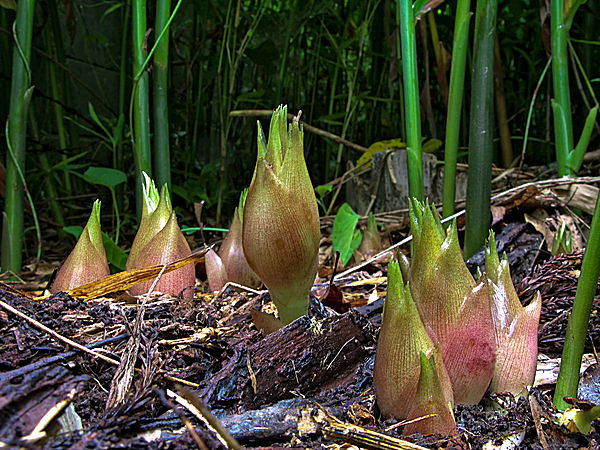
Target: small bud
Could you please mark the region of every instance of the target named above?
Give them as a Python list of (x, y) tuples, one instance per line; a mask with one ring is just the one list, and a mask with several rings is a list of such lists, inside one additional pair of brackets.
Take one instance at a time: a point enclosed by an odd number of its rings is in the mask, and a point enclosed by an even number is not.
[(511, 279), (508, 261), (505, 254), (500, 262), (496, 247), (493, 232), (490, 232), (485, 262), (486, 280), (489, 289), (497, 350), (497, 360), (490, 388), (494, 392), (509, 392), (516, 396), (527, 394), (526, 387), (533, 385), (537, 366), (538, 330), (541, 308), (541, 297), (539, 292), (531, 303), (527, 307), (523, 307), (518, 297)]
[[(127, 269), (139, 269), (172, 262), (191, 255), (190, 248), (178, 225), (176, 216), (171, 207), (168, 188), (164, 185), (159, 196), (152, 180), (144, 174), (145, 176), (143, 213), (139, 228), (133, 243), (126, 266)], [(183, 289), (195, 285), (195, 273), (193, 265), (189, 264), (181, 268), (163, 275), (155, 287), (156, 291), (178, 295)], [(150, 288), (153, 282), (143, 282), (129, 289), (131, 295), (144, 295)], [(193, 294), (190, 290), (186, 290), (185, 296), (190, 299)]]
[(225, 267), (219, 255), (209, 247), (204, 256), (205, 266), (207, 279), (210, 291), (214, 292), (218, 292), (224, 287), (228, 280), (228, 275)]
[(145, 172), (142, 172), (144, 178), (142, 182), (143, 196), (142, 215), (139, 227), (133, 242), (126, 265), (127, 270), (143, 267), (136, 263), (139, 254), (150, 240), (165, 227), (170, 218), (172, 211), (167, 185), (163, 186), (160, 196), (154, 182)]
[(248, 287), (257, 288), (260, 284), (260, 279), (249, 266), (243, 251), (242, 238), (242, 231), (243, 213), (248, 190), (244, 190), (240, 197), (239, 206), (235, 209), (234, 216), (229, 231), (226, 236), (219, 249), (218, 254), (226, 271), (228, 280)]
[(100, 208), (101, 204), (100, 200), (95, 200), (92, 211), (88, 221), (71, 253), (61, 267), (50, 289), (51, 293), (72, 289), (93, 282), (110, 275), (108, 263), (102, 241), (102, 236), (100, 226)]
[[(410, 435), (418, 432), (424, 435), (437, 434), (447, 436), (458, 436), (458, 432), (454, 418), (451, 403), (445, 396), (439, 379), (436, 361), (441, 357), (438, 345), (428, 353), (430, 353), (429, 358), (424, 352), (419, 349), (420, 375), (417, 390), (408, 419), (410, 421), (414, 421), (406, 425), (403, 431), (403, 435)], [(424, 418), (415, 422), (414, 419)]]
[(267, 287), (278, 310), (281, 320), (286, 324), (307, 313), (309, 295), (317, 270), (320, 233), (317, 203), (304, 158), (303, 147), (303, 133), (296, 118), (287, 131), (287, 107), (279, 107), (272, 116), (268, 143), (266, 143), (260, 122), (258, 126), (258, 158), (246, 201), (243, 218), (243, 243), (244, 253), (249, 265)]
[(363, 236), (360, 245), (355, 253), (355, 260), (365, 260), (370, 258), (383, 250), (382, 242), (377, 227), (375, 216), (369, 212), (366, 229), (363, 232)]
[[(419, 351), (423, 349), (428, 352), (433, 349), (434, 345), (423, 324), (411, 296), (409, 286), (404, 286), (398, 262), (392, 260), (388, 267), (388, 290), (384, 305), (381, 328), (378, 340), (374, 370), (374, 387), (379, 408), (384, 416), (393, 417), (400, 420), (407, 418), (413, 406), (413, 402), (419, 381), (420, 366)], [(436, 362), (445, 398), (453, 403), (452, 387), (448, 375), (440, 357)]]

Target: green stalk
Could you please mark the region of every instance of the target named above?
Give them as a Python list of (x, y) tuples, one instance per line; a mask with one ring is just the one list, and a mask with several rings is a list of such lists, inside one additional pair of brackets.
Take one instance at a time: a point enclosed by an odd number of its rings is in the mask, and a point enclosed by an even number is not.
[(573, 147), (573, 137), (568, 67), (567, 42), (568, 31), (564, 22), (564, 0), (551, 0), (551, 38), (552, 60), (552, 74), (554, 98), (552, 102), (554, 121), (556, 150), (556, 154), (559, 176), (574, 175), (568, 164), (569, 153)]
[(157, 43), (153, 61), (153, 100), (154, 134), (155, 138), (153, 156), (153, 161), (155, 169), (154, 177), (158, 186), (163, 186), (165, 183), (171, 190), (171, 169), (169, 134), (168, 103), (167, 85), (169, 48), (169, 31), (166, 27), (170, 14), (170, 0), (159, 0), (157, 3), (155, 26), (156, 34), (165, 28), (165, 32)]
[(2, 253), (0, 264), (3, 271), (20, 272), (22, 260), (22, 247), (24, 216), (24, 187), (19, 172), (24, 173), (26, 150), (26, 139), (27, 109), (31, 94), (30, 85), (31, 76), (29, 63), (30, 59), (35, 1), (31, 0), (20, 0), (17, 5), (17, 12), (13, 34), (14, 40), (9, 116), (6, 128), (6, 134), (8, 153), (6, 168), (6, 180), (5, 209), (3, 218), (2, 237)]
[(600, 195), (597, 200), (582, 265), (572, 310), (568, 322), (560, 369), (557, 381), (553, 402), (556, 407), (562, 411), (571, 406), (564, 402), (563, 397), (577, 397), (580, 368), (589, 320), (600, 273)]
[[(46, 152), (41, 152), (38, 158), (42, 169), (45, 193), (46, 193), (46, 199), (52, 213), (52, 216), (57, 223), (64, 226), (65, 222), (62, 208), (58, 200), (57, 183), (54, 177), (54, 172), (49, 162), (48, 156)], [(37, 123), (34, 106), (32, 104), (28, 109), (28, 118), (33, 139), (39, 142), (41, 142), (40, 132)]]
[(443, 216), (447, 217), (454, 214), (455, 208), (456, 182), (456, 168), (460, 127), (461, 112), (463, 99), (465, 71), (467, 52), (467, 45), (470, 21), (472, 14), (469, 10), (470, 0), (458, 0), (455, 22), (450, 79), (448, 108), (446, 128), (444, 170), (443, 209)]
[[(129, 58), (128, 47), (129, 28), (131, 11), (131, 0), (126, 0), (123, 5), (121, 44), (119, 83), (119, 90), (118, 111), (119, 117), (125, 117), (125, 101), (127, 97), (127, 74)], [(121, 159), (123, 143), (123, 139), (119, 139), (118, 143), (113, 154), (113, 168), (123, 170)]]
[(141, 183), (142, 179), (142, 172), (146, 172), (152, 178), (149, 120), (149, 98), (148, 76), (147, 72), (142, 70), (147, 54), (146, 47), (147, 43), (145, 39), (146, 31), (146, 0), (133, 0), (132, 7), (132, 30), (134, 87), (133, 98), (134, 136), (134, 156), (136, 168), (136, 202), (138, 217), (141, 217), (142, 199)]
[(478, 0), (477, 3), (474, 39), (470, 118), (468, 168), (468, 178), (466, 208), (466, 226), (464, 250), (464, 257), (468, 258), (478, 251), (484, 243), (487, 235), (490, 222), (491, 171), (493, 154), (494, 110), (494, 53), (497, 0)]
[(411, 0), (397, 0), (397, 21), (400, 31), (402, 58), (402, 73), (404, 90), (407, 152), (407, 163), (409, 183), (409, 196), (424, 201), (423, 175), (421, 145), (421, 135), (417, 65), (414, 19)]
[[(57, 61), (64, 66), (66, 66), (66, 60), (63, 42), (62, 32), (58, 15), (58, 7), (55, 0), (48, 0), (48, 13), (53, 37), (54, 55)], [(77, 146), (79, 131), (72, 121), (65, 128), (63, 109), (61, 105), (57, 102), (55, 105), (55, 114), (57, 118), (57, 127), (61, 149), (66, 149), (69, 145), (73, 146)], [(54, 63), (50, 63), (50, 70), (53, 95), (54, 99), (59, 99), (59, 85), (62, 89), (63, 104), (72, 105), (72, 100), (71, 90), (63, 71), (59, 72), (58, 77), (55, 75), (56, 71)], [(70, 171), (63, 171), (64, 189), (67, 196), (72, 195), (73, 190)], [(60, 158), (64, 161), (67, 159), (67, 155), (63, 153)], [(49, 54), (53, 54), (50, 50), (50, 44), (48, 47)]]
[(502, 160), (502, 164), (504, 168), (509, 168), (513, 160), (513, 152), (506, 103), (501, 60), (499, 40), (496, 35), (494, 51), (495, 60), (494, 65), (495, 81), (494, 85), (495, 97), (495, 103), (500, 144)]

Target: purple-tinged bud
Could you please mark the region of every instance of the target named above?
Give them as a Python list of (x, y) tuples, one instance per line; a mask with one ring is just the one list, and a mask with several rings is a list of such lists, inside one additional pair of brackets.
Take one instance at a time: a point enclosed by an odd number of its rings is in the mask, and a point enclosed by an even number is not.
[(413, 232), (413, 253), (410, 265), (410, 284), (411, 292), (422, 319), (433, 341), (440, 343), (443, 361), (452, 382), (454, 393), (454, 399), (457, 404), (477, 404), (487, 390), (493, 374), (496, 358), (496, 346), (487, 284), (475, 282), (464, 262), (459, 244), (455, 221), (445, 234), (434, 208), (412, 201), (410, 215)]
[(218, 253), (226, 271), (228, 280), (248, 287), (257, 288), (261, 283), (259, 278), (250, 267), (244, 254), (242, 242), (242, 231), (243, 213), (248, 190), (244, 190), (240, 197), (239, 205), (235, 210), (233, 219), (229, 230), (219, 249)]
[(209, 247), (204, 255), (205, 267), (207, 279), (210, 291), (215, 292), (219, 291), (224, 287), (228, 280), (228, 275), (225, 267), (219, 255)]
[[(176, 216), (172, 209), (168, 189), (164, 184), (159, 197), (153, 181), (144, 173), (145, 183), (143, 187), (144, 199), (142, 217), (138, 231), (134, 240), (126, 266), (127, 269), (139, 269), (172, 262), (191, 255), (190, 248), (178, 225)], [(195, 286), (195, 273), (193, 265), (189, 264), (181, 268), (163, 275), (155, 287), (156, 291), (178, 295), (183, 289)], [(129, 289), (131, 295), (144, 295), (150, 288), (153, 282), (143, 282)], [(188, 288), (185, 292), (186, 298), (191, 298), (194, 294)]]
[[(384, 308), (378, 341), (374, 369), (374, 387), (379, 408), (384, 416), (391, 417), (401, 420), (407, 418), (413, 406), (413, 402), (419, 381), (420, 366), (419, 351), (424, 350), (428, 352), (434, 348), (434, 344), (425, 329), (411, 295), (409, 286), (404, 286), (398, 261), (391, 261), (388, 267), (388, 285), (387, 296), (384, 302)], [(453, 403), (452, 385), (440, 356), (436, 362), (440, 380), (443, 387), (444, 397)]]
[(495, 244), (493, 232), (490, 232), (486, 251), (485, 274), (490, 295), (492, 316), (494, 324), (497, 350), (497, 360), (490, 388), (494, 392), (509, 392), (516, 396), (528, 394), (526, 388), (533, 384), (537, 367), (538, 331), (541, 308), (541, 297), (539, 292), (531, 303), (527, 307), (523, 307), (518, 297), (511, 279), (508, 261), (505, 254), (501, 262)]
[(92, 211), (88, 221), (71, 253), (61, 267), (50, 289), (51, 293), (72, 289), (93, 282), (110, 275), (108, 263), (102, 241), (102, 236), (100, 226), (100, 210), (101, 204), (100, 200), (95, 200)]
[(370, 258), (383, 250), (382, 242), (377, 227), (375, 216), (369, 212), (366, 229), (363, 232), (363, 236), (360, 244), (355, 253), (355, 260), (365, 260)]

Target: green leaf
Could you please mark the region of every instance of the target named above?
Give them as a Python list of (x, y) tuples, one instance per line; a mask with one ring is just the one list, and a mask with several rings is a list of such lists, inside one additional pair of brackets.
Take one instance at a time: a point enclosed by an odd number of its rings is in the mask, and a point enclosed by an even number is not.
[(71, 235), (75, 237), (76, 241), (80, 236), (83, 230), (83, 226), (64, 226), (62, 230), (66, 233)]
[(590, 110), (586, 119), (582, 133), (578, 142), (574, 150), (570, 152), (568, 163), (569, 168), (576, 174), (581, 166), (586, 151), (589, 143), (595, 122), (598, 110), (598, 106), (596, 106)]
[(97, 115), (93, 106), (91, 102), (88, 102), (88, 108), (90, 115), (93, 120), (104, 132), (109, 139), (112, 137), (110, 133), (104, 125)]
[(406, 143), (402, 139), (396, 138), (398, 139), (394, 139), (379, 141), (374, 143), (370, 145), (366, 152), (359, 158), (357, 162), (357, 166), (363, 166), (359, 169), (365, 169), (370, 167), (370, 162), (367, 164), (368, 161), (370, 161), (374, 153), (390, 150), (406, 149)]
[(90, 167), (84, 174), (83, 176), (86, 181), (92, 184), (105, 186), (111, 189), (124, 182), (127, 180), (127, 175), (123, 172), (116, 169), (100, 167)]
[(321, 198), (325, 196), (328, 193), (332, 191), (333, 187), (332, 185), (320, 185), (315, 188), (315, 189), (317, 193)]
[(355, 230), (358, 220), (360, 216), (354, 212), (348, 203), (344, 203), (338, 211), (334, 220), (332, 235), (333, 251), (339, 251), (341, 260), (344, 265), (348, 262), (353, 253), (359, 246), (362, 239), (362, 234), (359, 230)]
[(9, 9), (16, 10), (16, 7), (17, 5), (15, 0), (0, 0), (0, 6)]
[(575, 14), (580, 6), (581, 6), (587, 2), (587, 0), (573, 0), (575, 1), (566, 2), (566, 11), (564, 23), (567, 30), (571, 29), (573, 21)]
[(127, 253), (115, 244), (115, 243), (106, 233), (102, 232), (102, 240), (108, 262), (120, 271), (125, 270), (126, 262), (128, 257)]
[(416, 18), (420, 13), (427, 2), (427, 0), (416, 0), (413, 4), (412, 6), (413, 10), (413, 17)]

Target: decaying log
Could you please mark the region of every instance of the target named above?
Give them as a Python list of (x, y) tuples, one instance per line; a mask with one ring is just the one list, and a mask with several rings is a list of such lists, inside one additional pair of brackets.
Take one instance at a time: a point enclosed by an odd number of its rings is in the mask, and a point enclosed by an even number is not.
[(3, 380), (0, 384), (0, 435), (5, 443), (31, 433), (44, 415), (60, 401), (70, 396), (74, 392), (81, 392), (89, 379), (87, 375), (75, 376), (71, 375), (68, 369), (61, 366), (57, 365), (49, 368), (45, 367), (35, 370), (21, 376)]
[(320, 320), (313, 317), (304, 316), (285, 327), (267, 336), (247, 349), (236, 349), (235, 359), (212, 378), (211, 382), (199, 394), (210, 407), (228, 406), (240, 400), (247, 409), (255, 409), (259, 406), (295, 396), (315, 393), (347, 383), (352, 379), (359, 365), (363, 363), (368, 355), (367, 347), (375, 346), (375, 332), (364, 316), (354, 311)]

